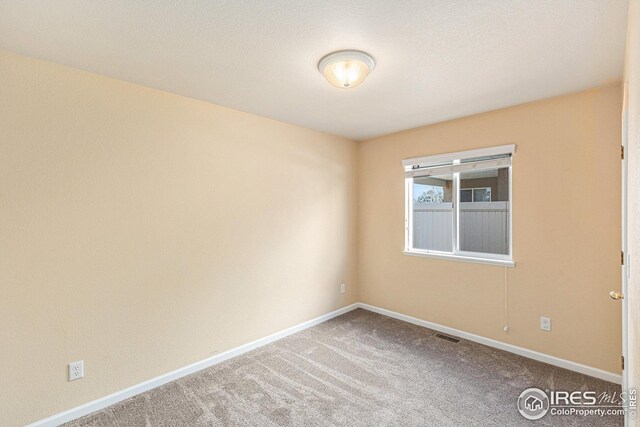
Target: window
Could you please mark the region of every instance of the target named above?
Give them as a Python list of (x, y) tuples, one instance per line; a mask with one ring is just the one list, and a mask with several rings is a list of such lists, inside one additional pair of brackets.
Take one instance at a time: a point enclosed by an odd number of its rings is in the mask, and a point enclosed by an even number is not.
[(491, 202), (491, 187), (485, 187), (483, 188), (464, 188), (460, 190), (460, 202)]
[(502, 265), (513, 266), (511, 224), (511, 157), (516, 146), (510, 145), (476, 150), (404, 160), (406, 187), (405, 253), (410, 254)]

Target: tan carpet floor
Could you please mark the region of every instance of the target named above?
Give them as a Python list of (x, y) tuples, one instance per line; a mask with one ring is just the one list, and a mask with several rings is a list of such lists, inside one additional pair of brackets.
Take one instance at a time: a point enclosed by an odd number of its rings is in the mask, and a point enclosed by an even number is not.
[(238, 357), (129, 399), (68, 424), (74, 426), (405, 426), (442, 426), (623, 425), (622, 417), (576, 417), (547, 415), (536, 422), (525, 420), (516, 409), (516, 402), (521, 391), (529, 387), (553, 390), (584, 390), (620, 392), (620, 386), (465, 340), (453, 343), (437, 338), (434, 331), (363, 310), (358, 309)]

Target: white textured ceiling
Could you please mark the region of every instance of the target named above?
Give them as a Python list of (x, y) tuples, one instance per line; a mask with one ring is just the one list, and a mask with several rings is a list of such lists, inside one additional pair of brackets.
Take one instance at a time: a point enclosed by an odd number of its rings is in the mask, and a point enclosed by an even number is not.
[[(0, 48), (311, 128), (360, 140), (427, 124), (589, 88), (620, 79), (623, 65), (627, 0), (365, 0), (333, 1), (279, 0), (179, 1), (159, 0), (0, 0)], [(362, 85), (347, 91), (330, 86), (315, 67), (324, 54), (347, 47), (367, 51), (377, 60), (377, 67)]]

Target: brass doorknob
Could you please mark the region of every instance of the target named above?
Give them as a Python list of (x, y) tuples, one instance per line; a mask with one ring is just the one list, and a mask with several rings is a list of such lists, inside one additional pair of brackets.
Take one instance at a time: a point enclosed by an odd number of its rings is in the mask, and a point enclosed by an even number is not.
[(610, 295), (611, 298), (615, 300), (624, 299), (624, 295), (621, 293), (615, 291), (611, 291), (609, 295)]

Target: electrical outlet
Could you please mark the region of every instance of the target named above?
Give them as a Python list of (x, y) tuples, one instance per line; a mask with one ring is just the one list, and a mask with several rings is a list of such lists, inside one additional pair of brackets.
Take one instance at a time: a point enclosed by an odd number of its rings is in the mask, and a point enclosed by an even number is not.
[(345, 285), (344, 283), (340, 285), (340, 293), (344, 294), (346, 291), (346, 283)]
[(73, 381), (82, 378), (84, 375), (83, 361), (81, 359), (80, 361), (69, 363), (68, 367), (68, 371), (69, 381)]
[(550, 332), (551, 330), (551, 318), (541, 316), (540, 319), (540, 329), (546, 331)]

